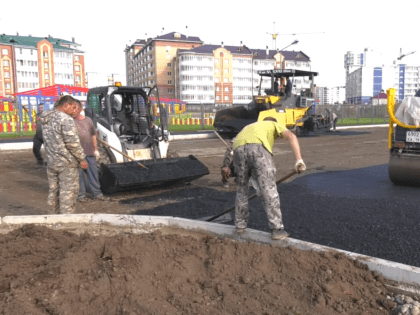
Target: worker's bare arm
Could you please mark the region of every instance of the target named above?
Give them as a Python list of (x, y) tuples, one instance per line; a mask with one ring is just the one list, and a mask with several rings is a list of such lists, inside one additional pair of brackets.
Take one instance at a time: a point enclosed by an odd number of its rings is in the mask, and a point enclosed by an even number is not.
[(297, 137), (289, 130), (285, 130), (282, 134), (283, 138), (288, 139), (291, 145), (295, 155), (297, 161), (302, 159), (300, 149), (299, 143)]

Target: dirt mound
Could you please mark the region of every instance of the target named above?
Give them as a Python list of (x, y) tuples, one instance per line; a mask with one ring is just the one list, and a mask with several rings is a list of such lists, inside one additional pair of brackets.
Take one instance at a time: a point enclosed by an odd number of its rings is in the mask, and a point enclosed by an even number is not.
[(334, 252), (321, 253), (300, 251), (293, 247), (284, 248), (217, 238), (209, 235), (192, 235), (166, 234), (159, 231), (148, 234), (139, 234), (107, 236), (92, 236), (86, 233), (80, 235), (32, 225), (26, 225), (0, 237), (0, 314), (121, 314), (125, 315), (144, 314), (320, 314), (389, 314), (387, 310), (380, 306), (379, 301), (385, 300), (386, 290), (383, 277), (369, 271), (365, 265)]

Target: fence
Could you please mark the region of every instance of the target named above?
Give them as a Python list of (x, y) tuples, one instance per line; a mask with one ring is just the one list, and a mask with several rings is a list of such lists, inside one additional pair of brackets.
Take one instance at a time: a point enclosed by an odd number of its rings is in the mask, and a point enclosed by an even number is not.
[[(18, 97), (14, 102), (0, 100), (0, 133), (14, 133), (21, 134), (25, 132), (35, 131), (35, 118), (40, 108), (39, 104), (43, 103), (43, 110), (51, 109), (56, 99), (55, 97), (27, 96)], [(168, 125), (179, 126), (186, 126), (191, 125), (200, 126), (204, 129), (208, 126), (213, 126), (216, 111), (223, 109), (238, 106), (243, 106), (248, 109), (248, 105), (226, 105), (222, 106), (213, 104), (181, 104), (179, 103), (161, 103), (167, 112), (168, 121)], [(349, 105), (317, 105), (314, 111), (318, 114), (325, 115), (326, 109), (335, 113), (338, 117), (338, 124), (347, 125), (386, 123), (389, 121), (386, 105)], [(160, 115), (159, 110), (156, 104), (153, 104), (153, 112), (159, 123)]]

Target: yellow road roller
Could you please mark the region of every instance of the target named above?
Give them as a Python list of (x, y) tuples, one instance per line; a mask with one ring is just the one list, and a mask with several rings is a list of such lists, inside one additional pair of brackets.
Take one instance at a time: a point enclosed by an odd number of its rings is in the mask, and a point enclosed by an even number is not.
[[(389, 178), (395, 185), (414, 186), (420, 186), (420, 131), (418, 119), (420, 115), (420, 98), (407, 98), (402, 102), (397, 111), (394, 110), (395, 104), (395, 89), (392, 88), (387, 90), (387, 96), (389, 119), (389, 127), (388, 146), (390, 150), (390, 157), (388, 167)], [(397, 126), (394, 128), (394, 123)]]

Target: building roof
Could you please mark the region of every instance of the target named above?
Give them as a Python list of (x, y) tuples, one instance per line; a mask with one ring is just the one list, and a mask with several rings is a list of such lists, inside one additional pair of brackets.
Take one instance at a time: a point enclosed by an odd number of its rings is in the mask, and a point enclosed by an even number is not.
[(387, 99), (387, 94), (382, 92), (383, 93), (380, 93), (372, 97), (372, 99)]
[(80, 44), (58, 38), (50, 37), (40, 37), (26, 36), (10, 35), (2, 34), (0, 37), (0, 43), (4, 43), (6, 44), (22, 46), (37, 47), (38, 42), (44, 39), (48, 41), (52, 44), (54, 49), (73, 50), (73, 48), (65, 47), (61, 46), (61, 44), (68, 45), (75, 45), (80, 46)]
[[(197, 42), (202, 43), (201, 39), (198, 37), (193, 36), (189, 36), (176, 32), (172, 32), (167, 34), (159, 36), (158, 36), (152, 40), (172, 41), (180, 41)], [(178, 34), (180, 36), (179, 38), (175, 37), (175, 34)]]
[[(286, 51), (268, 50), (268, 57), (267, 54), (267, 50), (263, 49), (249, 49), (255, 54), (254, 59), (273, 59), (275, 55), (279, 52), (285, 57), (285, 60), (310, 61), (310, 59), (307, 55), (300, 51)], [(213, 54), (213, 51), (219, 48), (223, 47), (219, 45), (203, 45), (196, 48), (189, 50), (183, 49), (185, 50), (179, 50), (180, 53), (186, 53), (209, 54)], [(251, 53), (246, 49), (239, 46), (232, 46), (224, 45), (223, 48), (227, 50), (233, 54), (244, 55), (251, 55)]]

